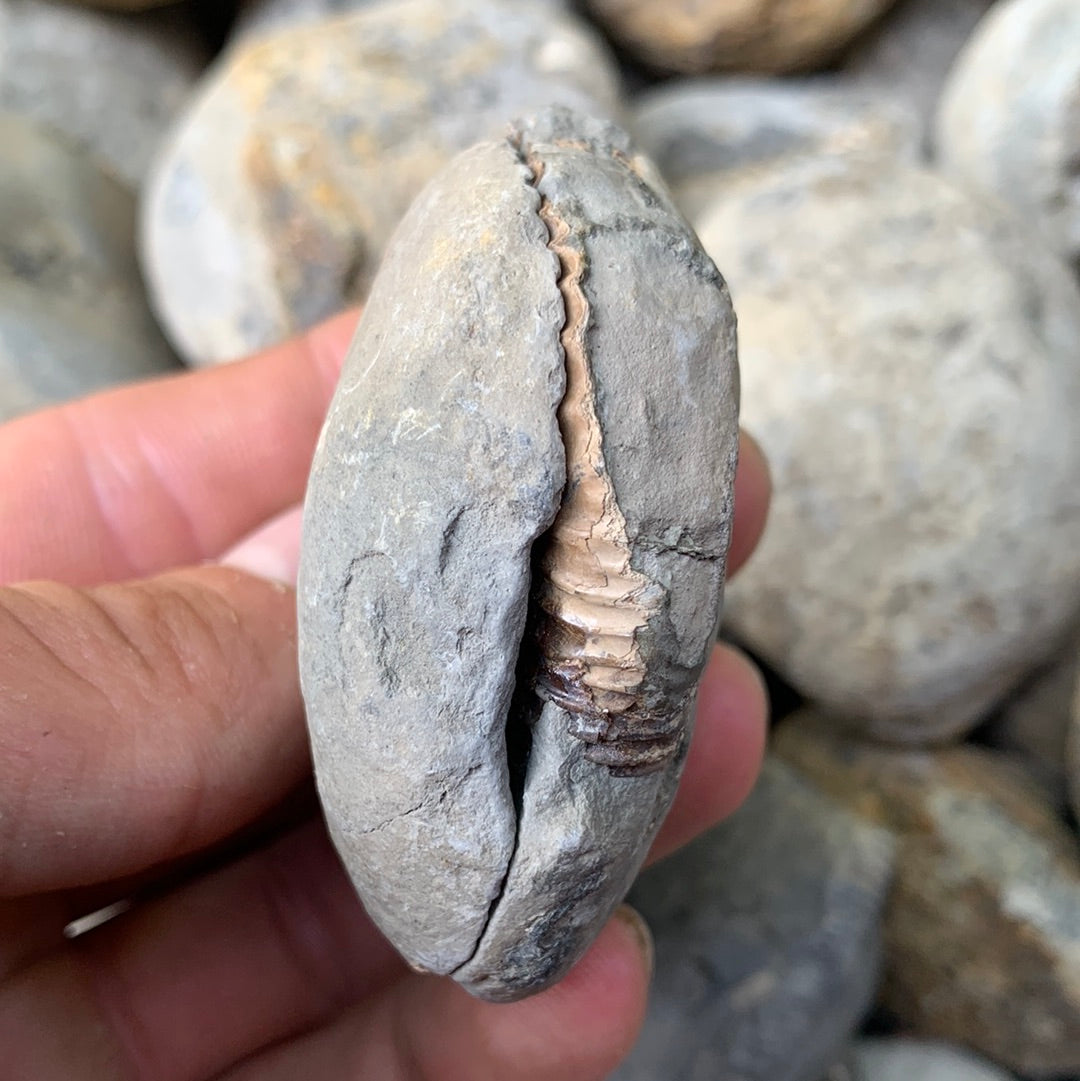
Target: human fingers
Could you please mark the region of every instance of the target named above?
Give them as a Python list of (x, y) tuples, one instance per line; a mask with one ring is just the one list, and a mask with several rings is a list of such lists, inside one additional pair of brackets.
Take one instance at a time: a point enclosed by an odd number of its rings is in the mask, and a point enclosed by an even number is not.
[(73, 917), (68, 899), (62, 892), (23, 897), (12, 900), (0, 900), (0, 983), (21, 967), (52, 951), (63, 939), (64, 928)]
[(607, 1076), (631, 1049), (642, 1023), (652, 963), (651, 937), (640, 917), (625, 906), (618, 911), (583, 958), (559, 984), (531, 998), (511, 1004), (490, 1004), (473, 998), (449, 980), (412, 975), (360, 1003), (326, 1027), (255, 1056), (222, 1077), (219, 1081), (293, 1081), (297, 1076), (316, 1081), (338, 1081), (342, 1078), (378, 1078), (382, 1081), (504, 1081), (599, 1081)]
[(699, 689), (695, 728), (687, 760), (675, 800), (650, 853), (650, 861), (661, 858), (734, 811), (748, 795), (759, 772), (764, 751), (768, 712), (767, 696), (761, 675), (751, 661), (735, 647), (722, 643), (715, 646)]
[(0, 427), (0, 524), (0, 583), (47, 577), (77, 586), (139, 577), (215, 557), (255, 527), (301, 498), (313, 449), (358, 313), (349, 311), (299, 338), (245, 361), (117, 389), (17, 419)]
[(404, 972), (404, 965), (368, 920), (332, 851), (321, 824), (313, 822), (224, 869), (148, 903), (87, 934), (0, 984), (0, 1041), (11, 1076), (47, 1081), (135, 1076), (167, 1081), (209, 1078), (258, 1049), (316, 1026)]
[(203, 566), (136, 582), (83, 590), (48, 582), (0, 589), (0, 827), (0, 893), (8, 896), (73, 887), (126, 875), (205, 846), (268, 810), (299, 782), (309, 768), (296, 669), (295, 597), (287, 588), (229, 568)]
[(728, 576), (734, 575), (750, 556), (764, 531), (771, 494), (771, 480), (767, 461), (758, 443), (744, 430), (740, 430), (739, 461), (735, 481), (735, 505), (732, 535), (727, 564)]

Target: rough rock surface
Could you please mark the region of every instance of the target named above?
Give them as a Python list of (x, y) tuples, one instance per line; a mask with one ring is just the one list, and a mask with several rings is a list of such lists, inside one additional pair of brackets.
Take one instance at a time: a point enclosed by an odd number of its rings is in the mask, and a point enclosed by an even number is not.
[(628, 125), (637, 143), (656, 161), (683, 213), (693, 221), (719, 196), (724, 186), (745, 177), (748, 173), (774, 168), (777, 160), (805, 154), (888, 155), (914, 160), (918, 154), (918, 127), (915, 117), (880, 94), (855, 90), (840, 80), (825, 78), (780, 81), (743, 77), (680, 80), (643, 93), (634, 101)]
[(764, 445), (774, 476), (774, 496), (763, 543), (730, 591), (727, 625), (804, 694), (873, 734), (902, 741), (940, 740), (964, 731), (1053, 650), (1080, 608), (1080, 369), (1080, 290), (1059, 260), (1030, 238), (1011, 214), (931, 174), (899, 163), (821, 159), (802, 163), (724, 197), (699, 225), (703, 243), (727, 274), (740, 316), (745, 425)]
[(614, 1075), (617, 1081), (696, 1081), (707, 1078), (728, 1081), (817, 1081), (840, 1053), (873, 997), (880, 943), (880, 918), (890, 876), (892, 839), (885, 831), (865, 824), (818, 793), (785, 764), (771, 758), (746, 804), (728, 821), (642, 876), (630, 897), (649, 922), (656, 941), (656, 973), (644, 1030), (627, 1063)]
[(1080, 852), (1076, 841), (1020, 770), (1003, 755), (970, 745), (936, 751), (904, 751), (859, 743), (819, 717), (803, 714), (787, 721), (776, 731), (775, 752), (807, 774), (823, 792), (898, 834), (896, 879), (885, 912), (885, 951), (881, 1001), (909, 1034), (961, 1044), (1026, 1076), (1041, 1077), (1080, 1073)]
[(1074, 631), (1048, 664), (1034, 672), (1005, 702), (980, 735), (990, 746), (1007, 751), (1023, 763), (1051, 802), (1064, 809), (1068, 798), (1066, 747), (1071, 720), (1074, 687), (1080, 674), (1080, 631)]
[(838, 54), (856, 34), (892, 5), (893, 0), (742, 0), (674, 0), (660, 5), (653, 0), (585, 0), (586, 9), (636, 58), (661, 70), (693, 75), (723, 70), (775, 73), (819, 68)]
[(920, 120), (925, 140), (929, 144), (931, 126), (941, 92), (952, 62), (994, 0), (900, 0), (884, 18), (860, 37), (843, 61), (843, 74), (865, 90), (886, 93), (894, 103), (907, 105)]
[[(484, 998), (515, 998), (553, 982), (582, 953), (627, 889), (670, 802), (685, 753), (698, 678), (715, 632), (730, 522), (738, 426), (734, 318), (721, 278), (671, 206), (645, 183), (650, 168), (613, 128), (556, 111), (521, 129), (520, 142), (483, 143), (459, 156), (417, 199), (393, 240), (368, 300), (319, 444), (306, 502), (299, 595), (301, 672), (320, 790), (331, 833), (372, 917), (414, 965), (453, 975)], [(631, 751), (666, 750), (652, 771), (626, 776), (603, 757), (628, 746), (614, 737), (632, 720), (641, 739)], [(589, 733), (590, 705), (604, 702), (605, 725)], [(650, 723), (663, 717), (674, 723), (652, 740)], [(564, 633), (575, 624), (588, 632), (580, 646)], [(577, 495), (606, 495), (583, 509)]]
[(144, 263), (158, 312), (179, 351), (194, 364), (232, 359), (304, 329), (365, 294), (387, 238), (420, 188), (458, 151), (483, 138), (501, 136), (511, 118), (554, 102), (603, 116), (617, 110), (617, 74), (600, 39), (578, 20), (517, 0), (389, 0), (349, 15), (325, 19), (239, 44), (214, 71), (159, 159), (143, 215)]
[(130, 192), (104, 173), (81, 151), (30, 126), (18, 116), (0, 112), (0, 344), (0, 421), (27, 410), (176, 366), (175, 359), (157, 329), (144, 297), (134, 251), (135, 206)]
[(940, 167), (967, 182), (998, 195), (1039, 228), (1047, 242), (1069, 259), (1080, 260), (1080, 5), (1074, 0), (1001, 0), (989, 12), (957, 60), (943, 92), (936, 124), (936, 152)]
[(958, 1048), (936, 1042), (907, 1039), (868, 1039), (857, 1040), (844, 1064), (830, 1073), (826, 1081), (1012, 1081), (1012, 1075)]
[(184, 12), (168, 11), (135, 16), (89, 10), (50, 0), (0, 0), (0, 108), (13, 110), (57, 129), (96, 155), (118, 177), (137, 189), (164, 132), (182, 107), (208, 57)]

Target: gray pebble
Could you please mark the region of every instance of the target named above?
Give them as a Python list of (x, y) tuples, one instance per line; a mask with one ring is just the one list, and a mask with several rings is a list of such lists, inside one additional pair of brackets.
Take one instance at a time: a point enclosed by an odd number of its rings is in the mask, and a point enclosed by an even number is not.
[(1010, 213), (924, 170), (894, 162), (817, 159), (740, 188), (719, 202), (700, 227), (703, 242), (728, 276), (739, 314), (745, 425), (763, 444), (774, 476), (774, 496), (762, 544), (730, 589), (728, 626), (807, 697), (882, 739), (917, 742), (947, 739), (969, 730), (1032, 669), (1046, 661), (1080, 611), (1080, 369), (1080, 290), (1062, 263), (1030, 237)]
[(177, 363), (154, 323), (144, 296), (134, 252), (135, 203), (129, 191), (102, 171), (84, 152), (6, 112), (0, 117), (0, 274), (0, 419), (173, 367)]
[(332, 836), (372, 917), (413, 965), (453, 976), (486, 999), (518, 998), (553, 983), (581, 955), (628, 888), (672, 798), (688, 740), (698, 679), (715, 633), (730, 525), (737, 432), (737, 378), (733, 314), (721, 279), (671, 205), (646, 182), (651, 169), (613, 128), (557, 111), (521, 128), (514, 140), (480, 144), (455, 159), (415, 202), (389, 249), (371, 291), (318, 447), (306, 503), (299, 593), (301, 670), (320, 792)]
[(891, 874), (892, 842), (887, 832), (865, 824), (818, 793), (785, 764), (770, 758), (748, 802), (727, 822), (645, 874), (631, 892), (631, 901), (649, 921), (656, 942), (656, 973), (644, 1030), (627, 1063), (613, 1076), (618, 1081), (817, 1081), (846, 1045), (873, 997), (880, 949), (880, 916)]
[(887, 94), (896, 106), (905, 105), (917, 117), (928, 150), (933, 117), (952, 62), (994, 0), (900, 0), (887, 15), (860, 37), (844, 60), (841, 72), (866, 91)]
[(209, 54), (187, 21), (188, 12), (175, 10), (134, 15), (91, 10), (52, 0), (0, 0), (0, 106), (55, 128), (97, 156), (119, 178), (137, 190), (164, 133), (185, 102)]
[(628, 125), (638, 144), (657, 163), (683, 213), (693, 222), (719, 195), (726, 184), (775, 168), (778, 160), (806, 154), (884, 155), (913, 160), (918, 156), (918, 128), (915, 116), (879, 93), (864, 91), (836, 78), (777, 80), (732, 77), (675, 81), (646, 92), (634, 100)]
[(942, 95), (935, 131), (936, 154), (942, 168), (971, 185), (992, 192), (1014, 207), (1058, 251), (1070, 260), (1080, 260), (1080, 5), (1074, 0), (1000, 0), (989, 12), (956, 61)]

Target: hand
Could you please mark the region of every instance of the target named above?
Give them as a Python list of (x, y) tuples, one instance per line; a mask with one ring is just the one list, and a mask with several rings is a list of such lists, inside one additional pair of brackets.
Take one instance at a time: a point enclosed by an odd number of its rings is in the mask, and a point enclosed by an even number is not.
[[(300, 501), (316, 437), (354, 322), (353, 313), (248, 362), (125, 388), (17, 420), (0, 429), (0, 584), (0, 613), (0, 1076), (27, 1081), (254, 1079), (583, 1079), (604, 1077), (632, 1045), (644, 1011), (649, 964), (648, 935), (639, 919), (624, 909), (561, 984), (524, 1002), (499, 1007), (474, 1000), (449, 980), (410, 973), (366, 918), (329, 845), (314, 807), (295, 662), (294, 593)], [(697, 731), (679, 795), (652, 854), (663, 855), (735, 808), (750, 789), (762, 756), (766, 708), (760, 678), (742, 655), (722, 645), (714, 652), (700, 693)], [(744, 440), (731, 566), (745, 560), (763, 527), (769, 484), (760, 451)], [(69, 921), (124, 898), (129, 910), (74, 940), (63, 935)]]

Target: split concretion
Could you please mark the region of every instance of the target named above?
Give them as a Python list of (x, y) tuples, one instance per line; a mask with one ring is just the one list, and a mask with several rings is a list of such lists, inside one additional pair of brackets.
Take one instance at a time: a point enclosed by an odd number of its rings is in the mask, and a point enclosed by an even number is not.
[(696, 688), (717, 626), (731, 522), (738, 411), (735, 318), (723, 280), (667, 197), (650, 163), (611, 125), (556, 108), (458, 156), (422, 193), (397, 231), (374, 283), (316, 453), (306, 504), (299, 598), (301, 672), (319, 787), (331, 835), (372, 918), (414, 966), (452, 975), (481, 997), (505, 1001), (535, 992), (557, 980), (580, 957), (626, 892), (671, 802), (688, 745)]

